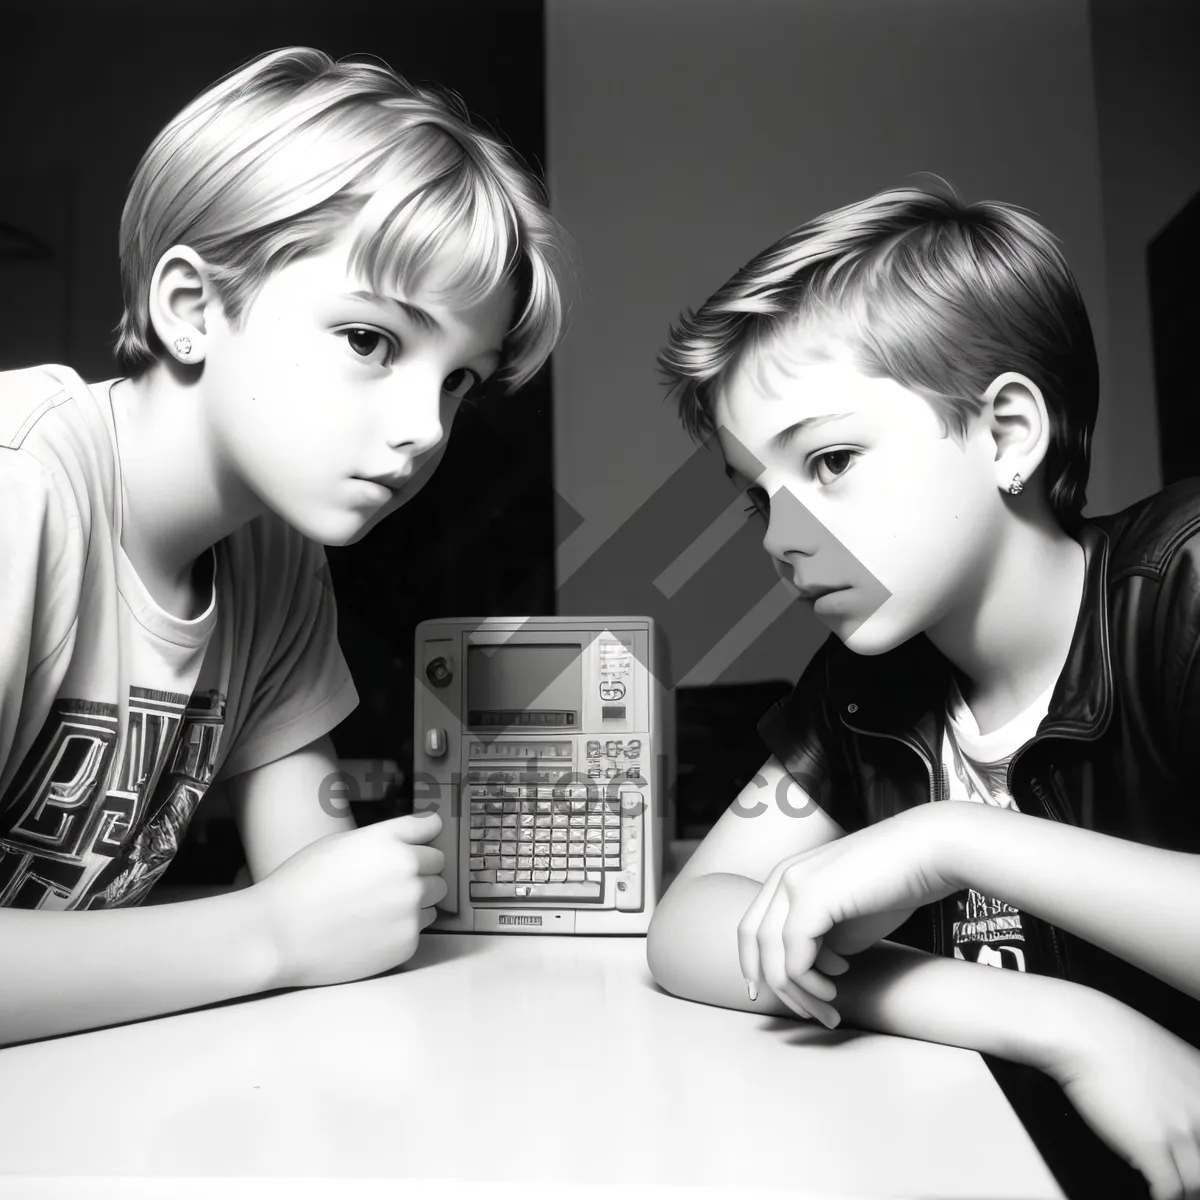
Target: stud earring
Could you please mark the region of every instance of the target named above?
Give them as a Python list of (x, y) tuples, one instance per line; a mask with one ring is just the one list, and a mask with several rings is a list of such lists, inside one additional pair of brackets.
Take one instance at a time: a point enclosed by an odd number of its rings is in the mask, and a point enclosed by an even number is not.
[(186, 336), (179, 336), (173, 343), (176, 353), (182, 358), (186, 358), (190, 356), (193, 348), (190, 338)]
[(1019, 473), (1015, 473), (1007, 491), (1014, 496), (1019, 494), (1023, 489), (1024, 484)]

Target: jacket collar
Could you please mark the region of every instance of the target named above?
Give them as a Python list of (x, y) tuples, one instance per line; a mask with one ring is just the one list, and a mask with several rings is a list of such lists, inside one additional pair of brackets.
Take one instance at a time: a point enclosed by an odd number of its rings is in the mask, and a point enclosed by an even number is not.
[[(843, 724), (862, 731), (897, 736), (918, 728), (932, 711), (941, 714), (953, 669), (946, 658), (921, 633), (895, 649), (878, 656), (860, 656), (848, 650), (837, 638), (830, 637), (826, 668), (828, 689)], [(1085, 582), (1071, 647), (1037, 736), (1053, 734), (1089, 739), (1100, 736), (1112, 714), (1112, 670), (1108, 631), (1108, 593), (1109, 539), (1103, 530), (1086, 521), (1077, 535), (1085, 554)]]

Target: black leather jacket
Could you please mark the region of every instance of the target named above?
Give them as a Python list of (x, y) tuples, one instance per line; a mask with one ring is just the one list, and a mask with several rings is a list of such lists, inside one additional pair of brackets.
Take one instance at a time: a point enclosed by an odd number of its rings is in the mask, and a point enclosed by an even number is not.
[[(1011, 793), (1020, 811), (1159, 847), (1200, 854), (1200, 800), (1190, 752), (1200, 748), (1200, 479), (1172, 486), (1116, 515), (1086, 520), (1077, 538), (1086, 550), (1086, 582), (1072, 645), (1039, 731), (1014, 756), (1008, 773)], [(815, 655), (793, 692), (765, 714), (759, 726), (764, 741), (806, 793), (849, 832), (946, 794), (940, 752), (950, 665), (922, 634), (884, 656), (856, 656), (831, 636)], [(1200, 1045), (1200, 1003), (1103, 950), (1025, 913), (1024, 924), (1038, 969), (1108, 992)], [(893, 937), (935, 953), (947, 952), (948, 902), (921, 909)]]

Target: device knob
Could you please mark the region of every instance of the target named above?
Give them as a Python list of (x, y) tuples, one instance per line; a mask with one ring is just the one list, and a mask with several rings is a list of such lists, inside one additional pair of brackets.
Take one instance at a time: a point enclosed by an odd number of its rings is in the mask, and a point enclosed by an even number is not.
[(445, 730), (437, 727), (427, 729), (425, 733), (425, 751), (428, 756), (436, 758), (444, 757), (447, 752), (447, 736)]
[(453, 679), (453, 672), (448, 661), (445, 657), (440, 656), (431, 660), (426, 668), (426, 674), (431, 684), (437, 687), (446, 687)]

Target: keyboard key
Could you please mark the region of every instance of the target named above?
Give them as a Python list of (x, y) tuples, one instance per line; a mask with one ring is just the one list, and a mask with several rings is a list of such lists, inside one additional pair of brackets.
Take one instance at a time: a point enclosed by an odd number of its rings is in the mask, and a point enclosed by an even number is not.
[(543, 883), (548, 882), (550, 873), (547, 869), (535, 869), (533, 872), (533, 883)]
[(518, 869), (527, 869), (532, 868), (533, 862), (532, 856), (518, 856)]
[(603, 858), (599, 856), (587, 856), (585, 862), (586, 869), (593, 870), (603, 870)]
[(617, 814), (609, 814), (604, 817), (604, 823), (605, 827), (619, 828), (620, 820), (620, 816)]
[(515, 881), (515, 870), (506, 869), (497, 870), (497, 883), (510, 883)]
[(569, 830), (569, 836), (568, 840), (573, 843), (583, 843), (586, 839), (586, 830), (581, 828)]
[(620, 869), (620, 861), (619, 857), (611, 856), (603, 858), (605, 870), (615, 871)]
[(471, 876), (471, 882), (495, 882), (495, 870), (472, 871)]
[(501, 865), (500, 856), (485, 856), (482, 864), (484, 869), (498, 869)]
[(518, 832), (519, 836), (517, 841), (524, 843), (530, 843), (534, 840), (535, 830), (531, 828), (526, 829), (520, 829)]
[(501, 826), (506, 829), (515, 828), (518, 826), (518, 815), (505, 815), (500, 818)]
[(568, 882), (582, 882), (585, 878), (585, 871), (578, 869), (569, 869), (566, 873), (566, 878)]
[(536, 826), (540, 828), (550, 828), (552, 825), (553, 817), (549, 815), (538, 815), (535, 819)]
[(535, 831), (535, 843), (548, 843), (552, 840), (552, 836), (553, 831), (549, 829), (539, 829)]
[(535, 824), (535, 816), (532, 814), (522, 814), (520, 817), (520, 827), (524, 827), (533, 828)]
[(567, 857), (561, 857), (551, 856), (550, 861), (550, 867), (553, 869), (567, 869)]
[(472, 840), (470, 843), (470, 854), (475, 855), (482, 854), (482, 842), (477, 840)]
[(550, 883), (560, 883), (565, 881), (567, 872), (564, 870), (550, 870)]
[(564, 828), (568, 827), (569, 823), (569, 817), (565, 814), (556, 814), (552, 816), (552, 826)]
[(551, 829), (551, 840), (554, 842), (560, 842), (565, 843), (568, 839), (568, 830), (562, 829)]
[(469, 861), (469, 867), (471, 871), (484, 869), (485, 859), (481, 856), (479, 857), (471, 857)]
[(531, 881), (531, 871), (527, 869), (519, 869), (516, 873), (516, 878), (515, 882), (523, 882), (527, 883)]
[(620, 835), (619, 829), (605, 829), (603, 832), (605, 841), (619, 841)]
[(541, 870), (548, 869), (549, 865), (549, 860), (548, 856), (535, 855), (533, 861), (533, 870)]
[(503, 869), (516, 869), (518, 860), (516, 856), (501, 856), (500, 863), (500, 867)]
[(512, 800), (505, 800), (503, 803), (503, 810), (504, 814), (517, 814), (520, 810), (520, 801)]
[(484, 855), (498, 855), (500, 852), (500, 843), (497, 841), (486, 841), (482, 843)]

